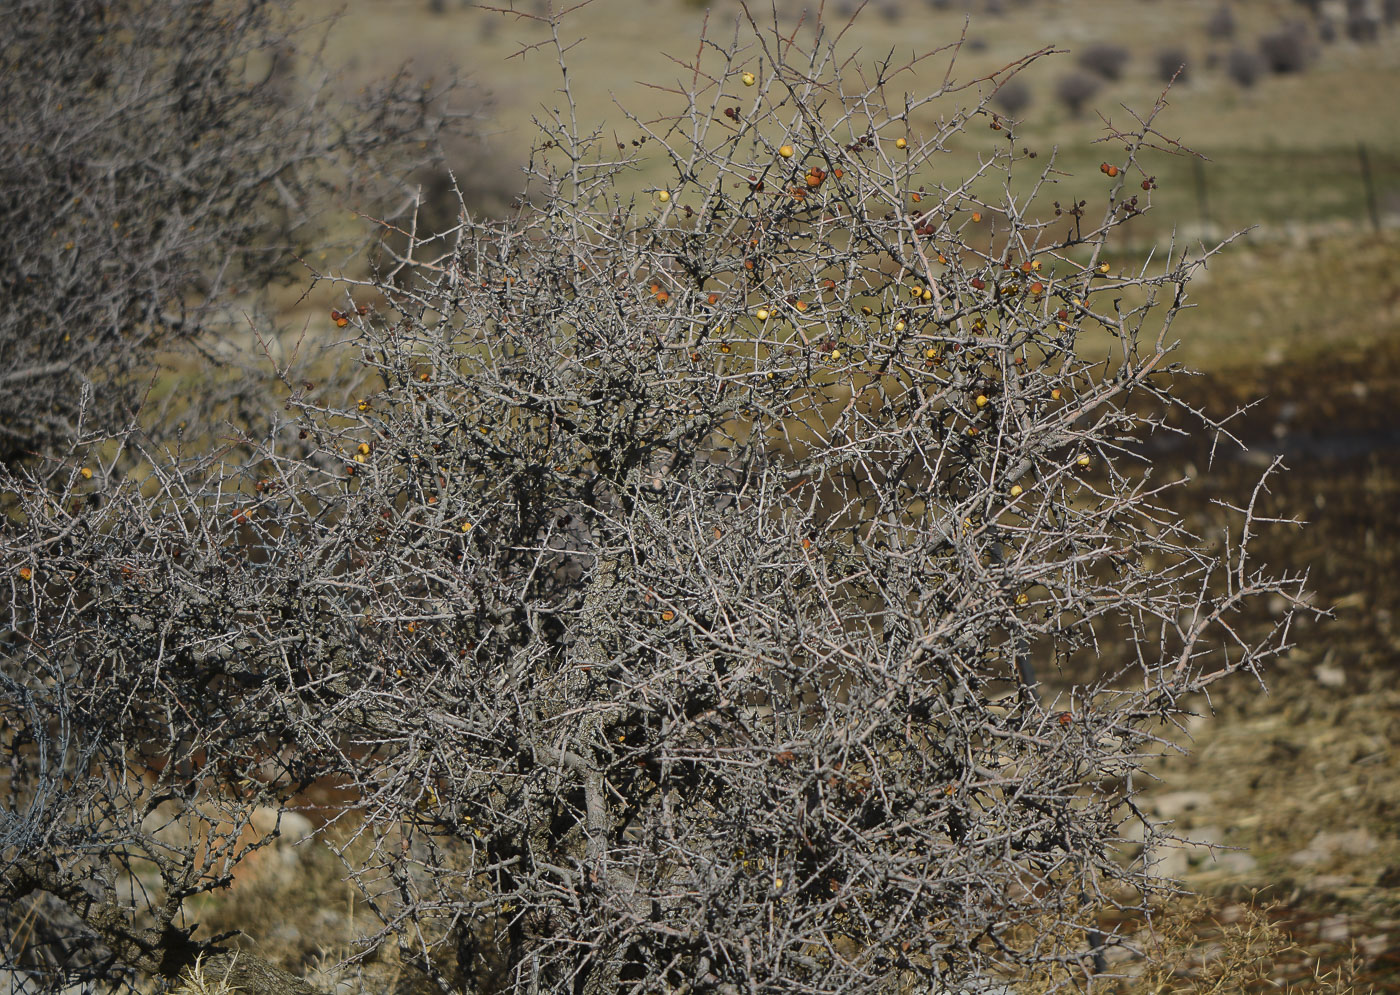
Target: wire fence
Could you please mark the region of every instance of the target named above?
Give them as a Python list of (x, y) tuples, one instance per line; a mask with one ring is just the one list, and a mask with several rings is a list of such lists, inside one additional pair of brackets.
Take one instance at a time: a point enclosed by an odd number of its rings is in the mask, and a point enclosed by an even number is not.
[(1151, 191), (1152, 211), (1134, 223), (1134, 239), (1159, 239), (1174, 230), (1221, 234), (1257, 226), (1266, 232), (1302, 227), (1331, 229), (1341, 227), (1380, 229), (1400, 225), (1400, 151), (1378, 148), (1363, 141), (1353, 147), (1322, 150), (1285, 149), (1265, 150), (1231, 150), (1215, 154), (1206, 160), (1184, 157), (1160, 160), (1148, 168), (1157, 170), (1155, 189)]

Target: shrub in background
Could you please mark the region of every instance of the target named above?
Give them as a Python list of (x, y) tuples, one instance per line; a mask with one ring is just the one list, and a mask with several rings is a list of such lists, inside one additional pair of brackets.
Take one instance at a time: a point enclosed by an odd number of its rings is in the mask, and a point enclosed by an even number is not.
[(1012, 77), (999, 87), (993, 97), (993, 102), (1001, 111), (1010, 116), (1017, 117), (1033, 102), (1033, 92), (1030, 86), (1022, 79), (1018, 77)]
[[(1173, 401), (1170, 344), (1190, 279), (1210, 254), (1173, 251), (1154, 272), (1117, 269), (1112, 237), (1147, 206), (1152, 184), (1140, 168), (1161, 103), (1111, 139), (1120, 156), (1093, 178), (1100, 192), (1066, 206), (1011, 197), (1023, 173), (1042, 186), (1063, 175), (1053, 154), (1033, 157), (1003, 129), (987, 129), (979, 174), (949, 177), (947, 149), (989, 113), (972, 88), (892, 98), (890, 66), (861, 79), (820, 30), (809, 49), (778, 27), (750, 20), (705, 41), (673, 106), (599, 131), (574, 123), (563, 32), (554, 32), (564, 78), (558, 114), (544, 118), (531, 162), (535, 199), (498, 222), (465, 215), (450, 244), (408, 241), (395, 280), (344, 281), (334, 320), (359, 358), (356, 376), (317, 384), (289, 366), (264, 431), (223, 430), (219, 447), (163, 449), (120, 427), (3, 476), (1, 714), (9, 805), (0, 824), (1, 965), (28, 990), (229, 973), (245, 993), (309, 989), (196, 926), (191, 909), (270, 839), (249, 829), (321, 785), (366, 916), (365, 957), (387, 948), (431, 990), (536, 992), (713, 991), (897, 992), (1034, 976), (1045, 992), (1082, 984), (1114, 937), (1096, 926), (1110, 910), (1140, 909), (1165, 883), (1118, 851), (1141, 815), (1133, 780), (1203, 690), (1283, 650), (1300, 581), (1257, 570), (1249, 559), (1254, 506), (1237, 509), (1229, 542), (1207, 544), (1162, 505), (1169, 482), (1146, 479), (1147, 436), (1188, 419), (1217, 435), (1221, 428)], [(629, 184), (644, 154), (667, 164), (659, 185), (639, 197)], [(141, 478), (112, 471), (117, 443), (142, 460)], [(1079, 343), (1094, 328), (1111, 334), (1112, 363)], [(1280, 618), (1241, 615), (1260, 596), (1284, 599)], [(1147, 856), (1166, 830), (1147, 824)]]
[(149, 382), (156, 354), (240, 322), (230, 305), (247, 308), (265, 287), (299, 268), (296, 256), (326, 246), (319, 211), (333, 200), (341, 207), (379, 208), (387, 185), (374, 174), (400, 175), (406, 148), (416, 164), (453, 118), (432, 113), (420, 83), (404, 74), (372, 90), (355, 106), (336, 98), (328, 83), (299, 94), (287, 78), (303, 41), (282, 3), (256, 0), (234, 9), (208, 2), (173, 5), (124, 0), (20, 0), (7, 11), (7, 37), (0, 44), (0, 106), (0, 225), (6, 233), (0, 257), (0, 460), (8, 461), (93, 427), (130, 421)]
[(1304, 72), (1311, 57), (1310, 37), (1306, 26), (1300, 22), (1291, 22), (1260, 36), (1258, 40), (1258, 51), (1266, 68), (1276, 74), (1290, 74)]
[(1380, 35), (1381, 23), (1373, 13), (1367, 12), (1352, 13), (1347, 16), (1345, 27), (1348, 38), (1354, 42), (1361, 44), (1372, 44), (1378, 42)]
[(1101, 87), (1100, 78), (1093, 74), (1072, 70), (1060, 76), (1055, 85), (1055, 95), (1065, 106), (1071, 115), (1075, 117), (1081, 116), (1086, 105), (1099, 91)]
[(1242, 48), (1234, 48), (1227, 54), (1225, 66), (1226, 73), (1235, 83), (1245, 88), (1251, 87), (1256, 83), (1264, 68), (1264, 62), (1257, 53), (1251, 50)]
[(1113, 43), (1095, 43), (1087, 46), (1079, 52), (1076, 61), (1084, 69), (1106, 80), (1115, 81), (1120, 80), (1131, 56), (1127, 48)]
[(1234, 38), (1237, 28), (1237, 23), (1231, 6), (1227, 3), (1221, 3), (1213, 12), (1206, 23), (1205, 30), (1212, 39), (1229, 40)]
[(1188, 53), (1185, 49), (1178, 47), (1169, 47), (1159, 50), (1156, 54), (1156, 67), (1158, 79), (1164, 82), (1169, 82), (1175, 79), (1178, 83), (1185, 82), (1189, 77), (1188, 69), (1190, 58)]

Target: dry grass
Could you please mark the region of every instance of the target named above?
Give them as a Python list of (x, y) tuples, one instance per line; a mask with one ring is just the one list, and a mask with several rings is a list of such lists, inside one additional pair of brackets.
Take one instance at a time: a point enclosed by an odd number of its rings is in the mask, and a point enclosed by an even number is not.
[(174, 995), (236, 995), (241, 989), (230, 982), (232, 966), (220, 976), (215, 976), (212, 971), (206, 971), (203, 960), (199, 958)]
[[(1400, 328), (1400, 236), (1392, 230), (1379, 235), (1351, 233), (1283, 240), (1262, 240), (1225, 250), (1192, 284), (1191, 299), (1196, 308), (1173, 325), (1173, 333), (1182, 337), (1177, 359), (1190, 369), (1214, 372), (1249, 370), (1322, 356), (1355, 360), (1367, 354), (1378, 342), (1393, 341)], [(1081, 342), (1086, 354), (1110, 352), (1109, 337), (1090, 333)], [(1142, 263), (1142, 256), (1127, 256), (1120, 264), (1126, 269)]]
[(1189, 899), (1164, 909), (1139, 936), (1145, 956), (1138, 966), (1141, 972), (1122, 981), (1117, 987), (1118, 995), (1225, 995), (1266, 990), (1291, 995), (1360, 995), (1373, 989), (1357, 982), (1361, 966), (1355, 954), (1329, 971), (1315, 963), (1309, 976), (1297, 979), (1292, 966), (1304, 953), (1277, 921), (1282, 910), (1275, 906), (1259, 906), (1247, 902), (1225, 906), (1202, 899)]

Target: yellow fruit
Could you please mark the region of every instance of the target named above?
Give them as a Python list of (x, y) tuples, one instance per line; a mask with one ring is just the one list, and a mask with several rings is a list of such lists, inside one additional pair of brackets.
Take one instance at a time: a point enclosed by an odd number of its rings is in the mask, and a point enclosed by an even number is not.
[(80, 475), (85, 479), (91, 479), (93, 475), (93, 472), (90, 468), (84, 467), (80, 471)]
[(986, 395), (979, 394), (975, 399), (975, 403), (978, 408), (983, 408), (990, 402)]
[(1010, 489), (1010, 496), (1013, 498), (1019, 497), (1023, 491), (1022, 487), (1019, 485), (1013, 485)]
[(907, 140), (903, 138), (900, 138), (895, 141), (896, 148), (901, 149), (901, 150), (907, 148)]
[(670, 193), (666, 190), (660, 190), (657, 195), (658, 200), (662, 203), (668, 202), (670, 198)]
[(894, 331), (901, 332), (905, 330), (905, 323), (902, 321), (897, 321), (894, 326)]
[(1092, 459), (1087, 455), (1083, 455), (1078, 458), (1077, 463), (1080, 467), (1086, 467), (1090, 465)]
[(1058, 387), (1049, 392), (1052, 399), (1058, 401), (1061, 396), (1061, 391)]
[(790, 145), (784, 145), (780, 147), (779, 152), (780, 156), (787, 158), (791, 158), (794, 154), (794, 148)]
[(842, 355), (839, 349), (832, 351), (831, 356), (831, 361), (839, 361)]
[(931, 289), (925, 288), (921, 296), (923, 301), (926, 302), (930, 302), (933, 296)]
[(765, 308), (760, 308), (755, 312), (755, 316), (760, 322), (769, 320), (770, 312)]
[(1110, 269), (1110, 263), (1104, 262), (1098, 267), (1098, 271), (1102, 274), (1107, 274)]
[(461, 526), (461, 531), (465, 533), (469, 531), (473, 528), (473, 524), (470, 522), (464, 522)]
[(744, 72), (741, 76), (741, 80), (745, 86), (753, 86), (756, 82), (756, 76), (751, 72)]

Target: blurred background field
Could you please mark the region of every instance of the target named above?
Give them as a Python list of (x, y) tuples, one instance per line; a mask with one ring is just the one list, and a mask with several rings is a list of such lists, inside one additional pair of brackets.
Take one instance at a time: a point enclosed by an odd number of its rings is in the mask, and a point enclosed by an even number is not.
[[(1238, 253), (1218, 266), (1228, 285), (1212, 277), (1200, 281), (1201, 322), (1233, 331), (1186, 338), (1184, 360), (1202, 366), (1305, 352), (1327, 342), (1352, 345), (1368, 334), (1363, 310), (1378, 294), (1394, 259), (1393, 232), (1400, 223), (1400, 102), (1390, 98), (1400, 81), (1400, 11), (1394, 3), (1186, 0), (888, 0), (750, 4), (749, 7), (758, 24), (813, 35), (820, 5), (823, 32), (852, 57), (852, 73), (935, 53), (889, 83), (896, 92), (927, 93), (944, 84), (967, 87), (951, 101), (970, 102), (992, 87), (984, 78), (1036, 50), (1051, 49), (1008, 84), (994, 103), (1022, 147), (1055, 157), (1055, 185), (1040, 201), (1094, 199), (1106, 186), (1098, 165), (1121, 151), (1102, 140), (1106, 127), (1148, 110), (1181, 65), (1158, 128), (1196, 153), (1151, 153), (1126, 190), (1151, 208), (1125, 228), (1119, 263), (1134, 265), (1173, 242), (1189, 245), (1238, 232), (1258, 257)], [(519, 166), (530, 153), (536, 117), (564, 106), (561, 74), (541, 0), (485, 5), (452, 0), (390, 0), (347, 5), (332, 25), (329, 52), (346, 73), (346, 86), (401, 67), (428, 79), (455, 66), (473, 84), (454, 98), (485, 116), (482, 140), (450, 162), (472, 208), (500, 211), (520, 189)], [(718, 0), (708, 7), (686, 0), (594, 0), (569, 11), (561, 24), (578, 120), (628, 144), (641, 134), (622, 111), (652, 123), (678, 108), (673, 90), (690, 76), (677, 60), (693, 60), (701, 33), (731, 38), (741, 10), (736, 0)], [(984, 153), (1007, 136), (978, 126), (952, 138), (941, 180), (964, 176)], [(670, 166), (644, 146), (626, 150), (636, 161), (634, 193), (643, 199), (675, 179)], [(931, 131), (948, 107), (937, 102), (912, 117), (911, 134)], [(307, 15), (327, 19), (342, 8), (332, 0), (304, 0)], [(1075, 111), (1060, 93), (1067, 79), (1090, 89)], [(761, 52), (742, 68), (763, 71)], [(1148, 175), (1156, 179), (1152, 191), (1137, 189)]]
[[(827, 37), (844, 30), (841, 48), (866, 70), (888, 57), (898, 66), (914, 55), (943, 51), (891, 81), (890, 89), (917, 94), (936, 90), (944, 79), (985, 91), (989, 84), (974, 82), (1039, 49), (1056, 51), (1027, 69), (996, 106), (1018, 122), (1017, 135), (1030, 148), (1059, 147), (1064, 171), (1091, 185), (1108, 148), (1094, 145), (1107, 121), (1128, 121), (1126, 108), (1144, 112), (1181, 65), (1161, 128), (1206, 158), (1161, 155), (1147, 169), (1159, 178), (1152, 215), (1141, 226), (1160, 238), (1175, 226), (1198, 233), (1200, 224), (1220, 233), (1254, 225), (1292, 229), (1304, 224), (1322, 231), (1373, 222), (1370, 200), (1383, 223), (1400, 216), (1400, 102), (1390, 98), (1400, 77), (1400, 54), (1384, 12), (1392, 5), (1270, 0), (1224, 3), (1219, 0), (882, 0), (871, 1), (848, 28), (845, 17), (861, 5), (845, 0), (801, 4), (787, 0), (777, 5), (778, 25), (811, 37), (820, 5)], [(561, 74), (552, 47), (517, 54), (549, 38), (542, 2), (515, 0), (521, 15), (445, 0), (439, 13), (421, 0), (349, 5), (333, 32), (332, 49), (355, 74), (386, 70), (406, 61), (419, 73), (456, 64), (491, 96), (491, 134), (500, 155), (520, 157), (532, 138), (531, 119), (543, 108), (559, 107)], [(740, 8), (733, 0), (707, 5), (679, 0), (595, 0), (570, 12), (560, 29), (565, 40), (582, 42), (570, 53), (571, 87), (580, 120), (635, 138), (617, 109), (621, 105), (649, 121), (667, 110), (664, 88), (688, 75), (672, 58), (693, 59), (702, 27), (716, 37), (730, 36)], [(956, 176), (986, 143), (987, 135), (970, 132), (953, 144), (948, 173)], [(1353, 42), (1346, 32), (1350, 8), (1374, 10), (1375, 42)], [(637, 189), (666, 182), (665, 163), (642, 160)], [(1060, 93), (1066, 77), (1078, 78), (1090, 92), (1072, 108)], [(759, 25), (774, 23), (773, 6), (756, 2), (749, 7)], [(307, 10), (325, 15), (337, 8), (330, 0), (306, 0)], [(934, 107), (912, 121), (916, 132), (946, 107)], [(760, 52), (744, 68), (762, 71)]]
[[(1020, 144), (1059, 156), (1058, 200), (1103, 193), (1099, 164), (1119, 151), (1095, 140), (1153, 102), (1182, 64), (1158, 127), (1202, 156), (1159, 153), (1144, 167), (1156, 180), (1149, 212), (1131, 224), (1117, 263), (1137, 266), (1173, 239), (1193, 245), (1249, 228), (1192, 286), (1196, 309), (1180, 324), (1182, 361), (1202, 374), (1180, 382), (1186, 397), (1219, 415), (1262, 398), (1237, 425), (1247, 451), (1213, 463), (1207, 442), (1168, 453), (1157, 473), (1194, 478), (1177, 496), (1180, 514), (1208, 531), (1218, 501), (1240, 501), (1271, 454), (1282, 453), (1291, 470), (1268, 495), (1274, 512), (1311, 523), (1268, 539), (1269, 563), (1310, 570), (1316, 603), (1335, 617), (1298, 627), (1296, 650), (1271, 674), (1269, 695), (1238, 685), (1199, 705), (1219, 715), (1181, 732), (1193, 755), (1164, 761), (1144, 797), (1200, 844), (1171, 853), (1161, 869), (1206, 895), (1206, 902), (1166, 917), (1164, 970), (1123, 991), (1400, 991), (1400, 633), (1396, 570), (1400, 565), (1400, 428), (1400, 82), (1400, 4), (1378, 0), (871, 0), (840, 42), (861, 70), (942, 49), (889, 86), (912, 95), (938, 89), (947, 74), (974, 100), (982, 77), (1049, 46), (998, 105)], [(515, 0), (516, 14), (453, 0), (384, 0), (350, 3), (303, 0), (307, 16), (334, 20), (328, 50), (350, 86), (403, 65), (426, 77), (458, 66), (475, 85), (460, 96), (487, 114), (486, 136), (454, 165), (471, 207), (488, 213), (506, 208), (536, 135), (531, 118), (562, 105), (561, 76), (542, 2)], [(591, 0), (561, 20), (578, 118), (627, 144), (639, 135), (620, 107), (649, 122), (669, 112), (690, 74), (671, 58), (693, 60), (701, 31), (730, 38), (740, 6), (731, 0)], [(354, 905), (334, 869), (309, 856), (206, 912), (208, 923), (248, 927), (264, 953), (301, 966), (320, 964), (328, 983), (353, 931)], [(286, 290), (283, 324), (329, 332), (330, 289)], [(951, 143), (947, 176), (960, 177), (990, 143), (1007, 140), (979, 125)], [(635, 196), (668, 184), (668, 165), (640, 149)], [(1266, 934), (1271, 946), (1258, 975), (1229, 974), (1228, 961)], [(783, 31), (814, 32), (813, 12), (783, 0), (775, 10)], [(840, 32), (858, 3), (826, 0), (823, 31)], [(274, 935), (251, 924), (290, 907), (306, 913)], [(774, 24), (774, 7), (752, 3), (759, 24)], [(1153, 941), (1146, 923), (1113, 924)], [(935, 120), (914, 115), (911, 132), (933, 128)], [(1141, 963), (1114, 967), (1142, 975)]]

